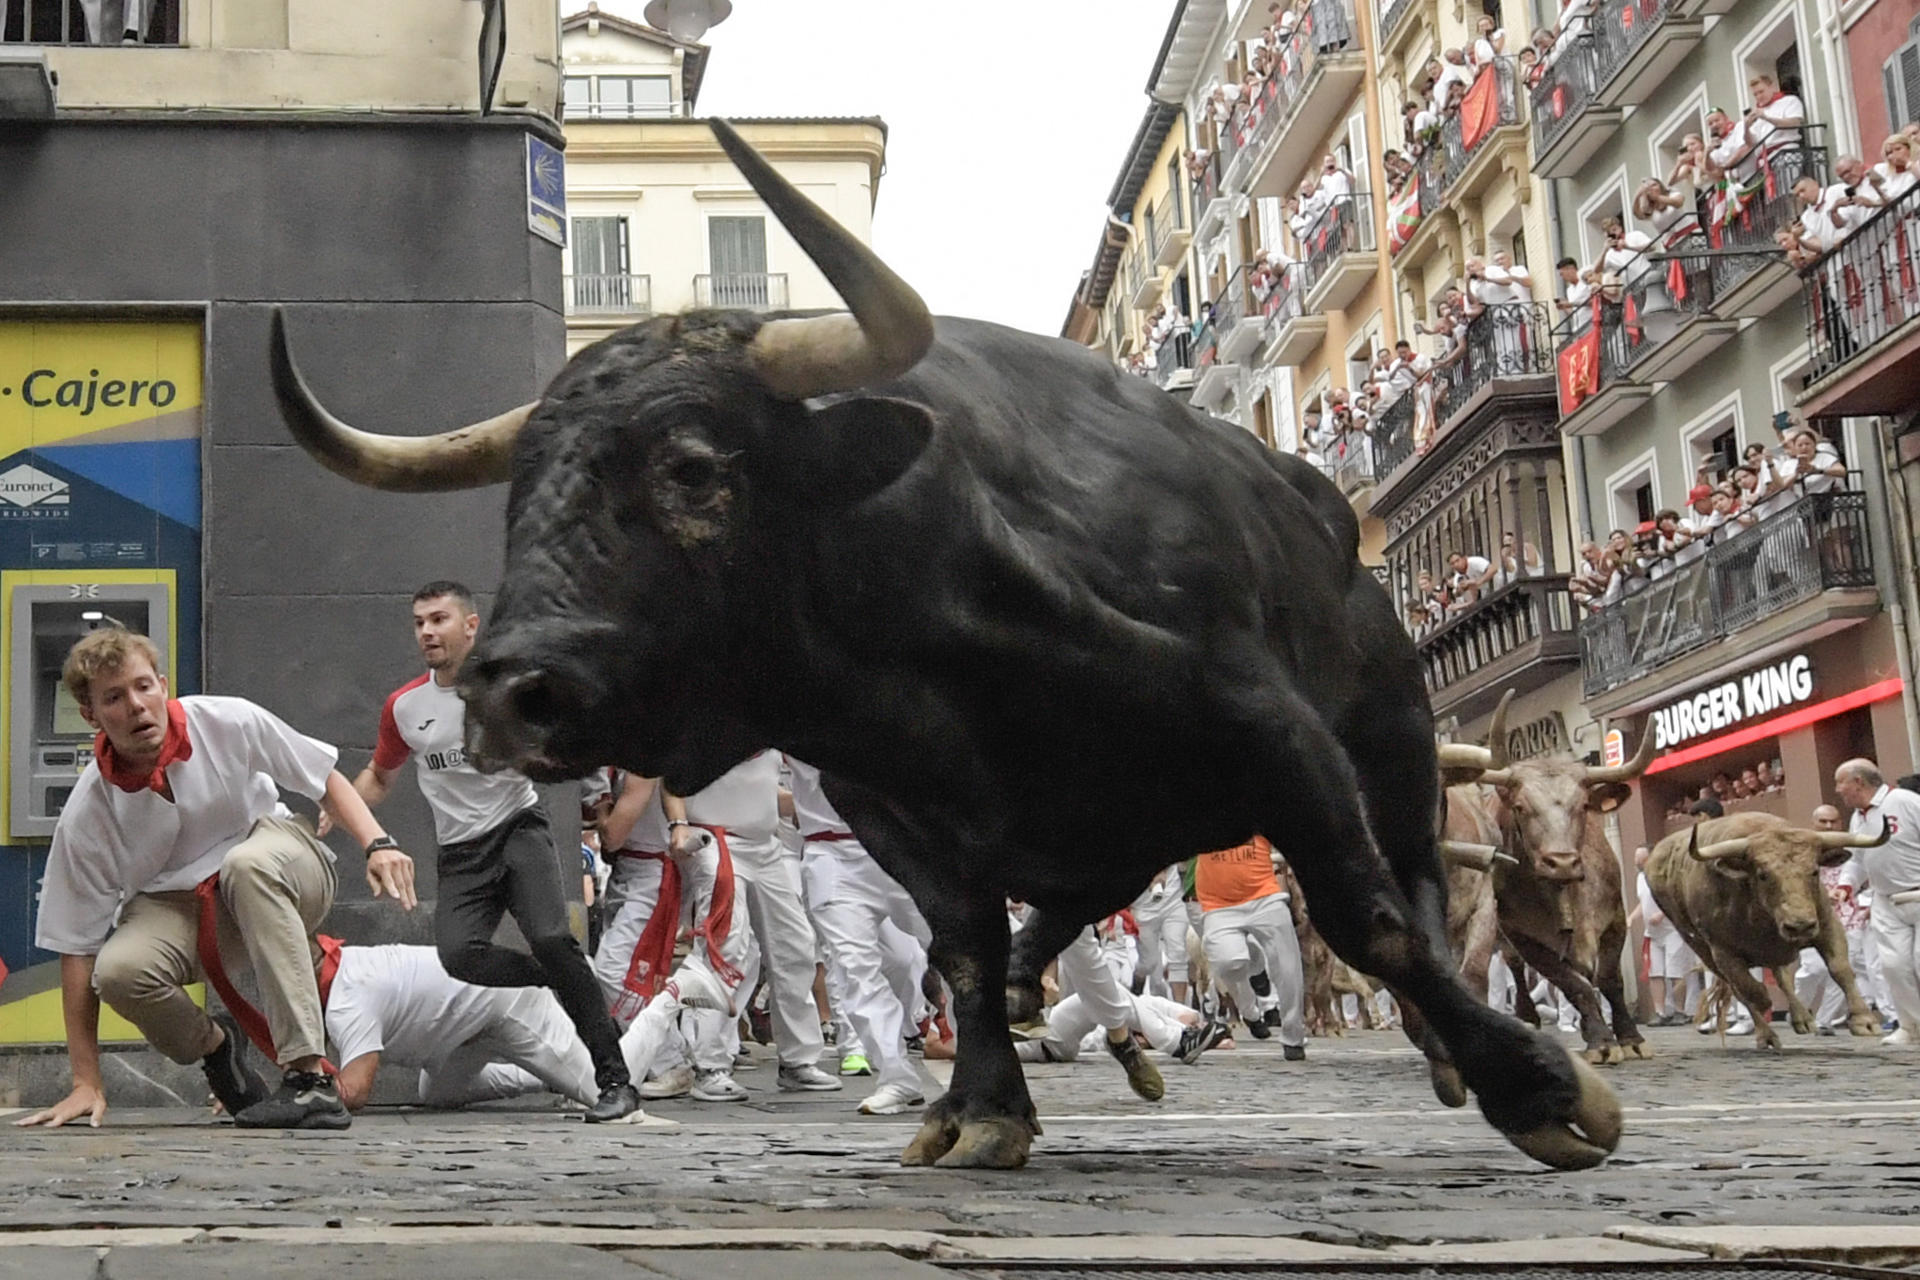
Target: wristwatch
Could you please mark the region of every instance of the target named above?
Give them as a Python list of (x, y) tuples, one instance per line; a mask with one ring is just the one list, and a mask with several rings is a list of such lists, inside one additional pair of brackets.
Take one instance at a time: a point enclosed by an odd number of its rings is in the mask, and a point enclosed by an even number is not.
[(376, 852), (388, 849), (399, 850), (401, 847), (397, 841), (386, 835), (381, 835), (370, 842), (365, 846), (364, 853), (369, 856)]

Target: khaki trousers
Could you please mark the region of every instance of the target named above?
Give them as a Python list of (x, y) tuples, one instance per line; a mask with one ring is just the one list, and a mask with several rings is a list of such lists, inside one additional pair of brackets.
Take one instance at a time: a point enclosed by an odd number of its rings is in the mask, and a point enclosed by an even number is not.
[[(320, 952), (313, 935), (333, 903), (336, 885), (335, 860), (304, 821), (268, 817), (257, 822), (248, 837), (227, 853), (220, 867), (217, 915), (219, 952), (229, 976), (252, 973), (281, 1065), (327, 1052), (317, 978)], [(207, 1014), (194, 1004), (183, 988), (204, 978), (198, 955), (199, 902), (194, 891), (137, 894), (126, 903), (118, 925), (96, 957), (93, 982), (101, 1000), (136, 1026), (159, 1053), (180, 1064), (196, 1063), (215, 1048), (220, 1034)]]

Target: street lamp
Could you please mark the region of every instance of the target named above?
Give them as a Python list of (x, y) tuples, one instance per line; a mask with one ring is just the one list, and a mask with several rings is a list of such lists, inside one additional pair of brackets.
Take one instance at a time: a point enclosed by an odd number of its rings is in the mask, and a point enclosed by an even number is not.
[(650, 0), (644, 11), (645, 21), (656, 29), (665, 30), (676, 39), (687, 42), (697, 41), (712, 27), (729, 18), (732, 8), (731, 0)]

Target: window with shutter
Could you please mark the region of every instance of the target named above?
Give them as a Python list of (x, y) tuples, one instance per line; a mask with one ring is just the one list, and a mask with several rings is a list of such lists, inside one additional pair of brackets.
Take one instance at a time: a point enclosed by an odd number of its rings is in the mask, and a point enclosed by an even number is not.
[(1911, 30), (1914, 37), (1895, 51), (1882, 67), (1891, 129), (1898, 130), (1920, 118), (1920, 19)]
[(631, 282), (628, 252), (627, 219), (623, 216), (597, 216), (571, 219), (573, 267), (572, 289), (574, 308), (585, 310), (623, 309), (631, 303)]
[(711, 306), (753, 308), (768, 306), (768, 289), (765, 218), (731, 216), (709, 218)]

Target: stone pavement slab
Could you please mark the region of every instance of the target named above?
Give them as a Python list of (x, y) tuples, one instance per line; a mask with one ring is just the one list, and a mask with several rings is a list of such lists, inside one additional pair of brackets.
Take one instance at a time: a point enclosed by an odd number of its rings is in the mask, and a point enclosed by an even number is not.
[(96, 1280), (101, 1251), (93, 1248), (63, 1248), (37, 1246), (0, 1251), (0, 1280)]
[[(404, 1277), (458, 1276), (463, 1280), (607, 1280), (629, 1269), (615, 1254), (573, 1245), (465, 1244), (451, 1242), (432, 1245), (401, 1243), (329, 1244), (289, 1248), (279, 1244), (215, 1243), (162, 1247), (117, 1248), (105, 1251), (96, 1280), (399, 1280)], [(631, 1270), (632, 1280), (647, 1280), (645, 1271)]]
[(830, 1273), (831, 1280), (954, 1280), (951, 1276), (926, 1263), (884, 1252), (837, 1253), (812, 1263), (788, 1250), (703, 1249), (678, 1250), (644, 1249), (615, 1251), (627, 1262), (671, 1280), (803, 1280), (814, 1272)]
[(1786, 1257), (1850, 1263), (1865, 1266), (1912, 1266), (1920, 1263), (1920, 1224), (1832, 1227), (1782, 1225), (1737, 1228), (1620, 1228), (1609, 1233), (1632, 1242), (1689, 1250), (1723, 1259)]

